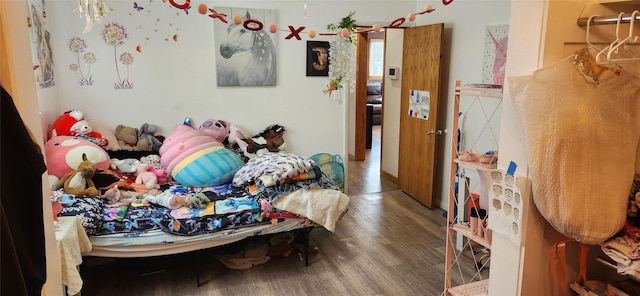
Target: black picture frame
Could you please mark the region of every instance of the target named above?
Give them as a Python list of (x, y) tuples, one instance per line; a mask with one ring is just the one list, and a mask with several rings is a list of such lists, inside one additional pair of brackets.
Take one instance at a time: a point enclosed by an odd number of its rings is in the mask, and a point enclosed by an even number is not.
[(307, 41), (307, 51), (306, 72), (306, 76), (329, 76), (329, 42), (325, 41)]

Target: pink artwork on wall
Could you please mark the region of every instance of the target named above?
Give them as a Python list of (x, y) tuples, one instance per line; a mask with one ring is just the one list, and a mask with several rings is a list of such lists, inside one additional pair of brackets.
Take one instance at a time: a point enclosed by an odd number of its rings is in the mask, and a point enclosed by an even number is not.
[(502, 85), (504, 82), (507, 53), (508, 39), (508, 25), (498, 25), (496, 26), (488, 26), (486, 32), (483, 69), (482, 79), (482, 83)]

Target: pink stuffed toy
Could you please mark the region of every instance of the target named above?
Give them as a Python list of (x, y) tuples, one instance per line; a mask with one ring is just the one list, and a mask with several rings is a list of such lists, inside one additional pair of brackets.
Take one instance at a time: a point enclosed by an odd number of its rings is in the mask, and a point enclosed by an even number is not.
[(136, 169), (134, 173), (136, 176), (135, 184), (144, 184), (147, 189), (158, 189), (160, 188), (158, 184), (158, 179), (155, 173), (149, 171), (150, 165), (146, 163), (139, 163), (135, 165)]
[(61, 178), (66, 174), (75, 170), (82, 160), (83, 153), (95, 164), (98, 169), (105, 170), (111, 166), (110, 158), (107, 152), (99, 146), (89, 141), (77, 137), (69, 136), (57, 136), (47, 141), (44, 146), (47, 167), (49, 174)]
[(200, 130), (195, 129), (188, 125), (177, 125), (174, 132), (168, 137), (165, 140), (159, 151), (161, 158), (161, 164), (166, 170), (168, 174), (172, 174), (172, 171), (175, 166), (186, 157), (198, 151), (215, 146), (222, 146), (222, 143)]
[(222, 120), (209, 119), (202, 123), (202, 124), (199, 128), (199, 130), (208, 135), (212, 137), (221, 143), (228, 137), (230, 131), (228, 123)]
[(246, 154), (248, 145), (253, 142), (250, 137), (246, 132), (236, 125), (235, 124), (231, 124), (229, 128), (229, 130), (228, 141), (230, 145), (237, 144), (241, 151)]
[(168, 178), (167, 173), (165, 169), (162, 165), (161, 162), (161, 158), (159, 155), (155, 154), (149, 154), (151, 155), (141, 157), (140, 160), (142, 163), (146, 163), (150, 165), (149, 171), (155, 173), (158, 178), (158, 184), (163, 184), (168, 182)]
[[(213, 130), (205, 127), (206, 131), (195, 129), (189, 125), (183, 124), (176, 126), (174, 132), (166, 138), (159, 150), (161, 166), (166, 169), (167, 174), (172, 179), (183, 185), (198, 187), (219, 185), (230, 182), (235, 172), (242, 166), (242, 162), (238, 156), (228, 149), (226, 149), (220, 141), (207, 133)], [(222, 137), (219, 133), (217, 137)]]

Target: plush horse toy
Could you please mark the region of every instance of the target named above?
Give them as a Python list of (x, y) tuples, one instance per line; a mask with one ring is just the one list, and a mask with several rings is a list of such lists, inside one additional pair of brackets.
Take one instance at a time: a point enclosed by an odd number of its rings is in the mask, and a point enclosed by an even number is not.
[(96, 166), (92, 161), (88, 160), (86, 154), (82, 153), (82, 157), (83, 161), (78, 165), (77, 169), (64, 175), (57, 183), (57, 188), (64, 188), (65, 192), (76, 196), (77, 197), (94, 197), (98, 195), (98, 191), (91, 179), (97, 170)]
[(251, 138), (252, 142), (248, 144), (246, 152), (250, 154), (255, 154), (255, 156), (261, 155), (270, 152), (277, 152), (284, 151), (286, 147), (286, 144), (283, 136), (285, 131), (284, 127), (277, 124), (273, 124), (267, 128), (257, 135)]
[(270, 152), (277, 152), (284, 151), (286, 144), (283, 135), (285, 131), (284, 127), (277, 124), (274, 124), (268, 127), (256, 136), (250, 137), (244, 131), (234, 124), (230, 124), (230, 132), (228, 137), (228, 141), (231, 145), (236, 144), (247, 158), (250, 158)]

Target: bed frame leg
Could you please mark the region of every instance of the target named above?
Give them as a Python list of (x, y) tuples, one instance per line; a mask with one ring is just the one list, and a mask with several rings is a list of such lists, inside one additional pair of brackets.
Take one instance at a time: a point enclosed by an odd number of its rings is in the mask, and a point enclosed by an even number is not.
[(306, 230), (308, 229), (303, 230), (304, 251), (304, 258), (305, 266), (309, 266), (309, 237), (310, 231), (314, 228), (310, 228), (310, 229)]
[(201, 286), (200, 281), (200, 263), (199, 265), (200, 260), (199, 256), (199, 252), (198, 249), (195, 253), (196, 267), (196, 283), (198, 288)]

